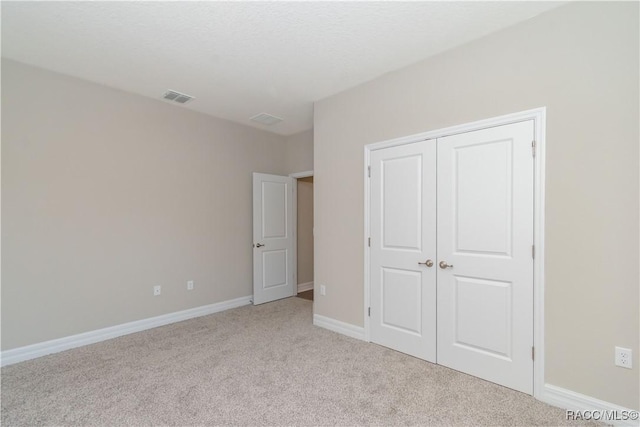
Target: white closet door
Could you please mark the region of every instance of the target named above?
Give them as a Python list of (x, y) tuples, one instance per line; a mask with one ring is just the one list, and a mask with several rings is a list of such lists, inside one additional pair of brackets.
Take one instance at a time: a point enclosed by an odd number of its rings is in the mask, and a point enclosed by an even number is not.
[(436, 175), (436, 156), (435, 141), (423, 142), (374, 151), (371, 155), (371, 176), (370, 219), (371, 223), (370, 292), (370, 327), (371, 341), (435, 363), (436, 353), (436, 270), (435, 263), (436, 209), (435, 205)]
[(533, 121), (526, 121), (442, 138), (438, 139), (437, 209), (438, 213), (437, 251), (438, 255), (437, 275), (438, 311), (437, 358), (439, 364), (530, 394), (533, 388), (533, 364), (532, 357), (533, 333), (533, 194), (534, 160), (532, 156)]

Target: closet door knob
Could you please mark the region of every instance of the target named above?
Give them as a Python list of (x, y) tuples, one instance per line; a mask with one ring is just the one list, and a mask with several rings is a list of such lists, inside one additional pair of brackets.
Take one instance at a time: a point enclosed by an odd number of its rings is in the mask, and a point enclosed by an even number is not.
[(441, 269), (451, 268), (455, 267), (452, 265), (448, 265), (445, 261), (441, 261), (439, 264), (439, 265)]
[(428, 267), (432, 267), (433, 265), (433, 261), (430, 259), (429, 259), (425, 262), (418, 262), (419, 265), (426, 265)]

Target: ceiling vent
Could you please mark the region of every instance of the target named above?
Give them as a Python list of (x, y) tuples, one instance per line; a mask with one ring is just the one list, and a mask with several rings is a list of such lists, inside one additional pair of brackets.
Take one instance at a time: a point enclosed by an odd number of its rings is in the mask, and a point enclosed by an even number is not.
[(250, 120), (259, 123), (269, 126), (270, 126), (283, 121), (283, 119), (266, 113), (260, 113), (250, 118)]
[(184, 104), (194, 99), (196, 99), (192, 96), (188, 95), (178, 92), (171, 90), (167, 90), (163, 95), (163, 99), (175, 102), (182, 104)]

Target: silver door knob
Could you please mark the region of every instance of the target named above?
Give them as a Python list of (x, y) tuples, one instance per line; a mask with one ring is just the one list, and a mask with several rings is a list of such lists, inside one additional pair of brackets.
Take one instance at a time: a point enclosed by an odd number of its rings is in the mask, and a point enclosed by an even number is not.
[(255, 245), (257, 246), (255, 247), (259, 248), (265, 246), (264, 244), (259, 243)]
[(426, 262), (418, 262), (419, 265), (426, 265), (428, 267), (432, 267), (433, 265), (433, 261), (431, 259), (427, 259), (429, 260), (426, 260)]
[(441, 261), (439, 264), (440, 268), (444, 269), (449, 268), (453, 268), (453, 265), (448, 265), (445, 261)]

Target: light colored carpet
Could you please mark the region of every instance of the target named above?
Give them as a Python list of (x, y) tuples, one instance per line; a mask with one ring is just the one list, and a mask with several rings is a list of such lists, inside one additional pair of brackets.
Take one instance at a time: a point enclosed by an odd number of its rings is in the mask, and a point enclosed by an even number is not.
[(299, 298), (291, 298), (255, 307), (249, 306), (166, 326), (2, 368), (2, 426), (67, 425), (350, 425), (578, 425), (564, 420), (565, 412), (542, 403), (529, 396), (375, 345), (363, 342), (312, 326), (312, 302)]

